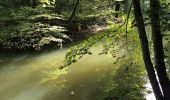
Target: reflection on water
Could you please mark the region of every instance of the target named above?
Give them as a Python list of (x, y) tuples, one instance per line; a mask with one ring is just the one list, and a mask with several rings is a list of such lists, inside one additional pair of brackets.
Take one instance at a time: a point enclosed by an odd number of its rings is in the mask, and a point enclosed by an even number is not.
[(92, 56), (87, 56), (85, 57), (77, 63), (76, 63), (72, 65), (68, 68), (63, 71), (64, 70), (58, 70), (58, 67), (61, 66), (66, 52), (66, 50), (59, 50), (41, 54), (37, 55), (28, 55), (12, 56), (13, 58), (6, 61), (1, 60), (0, 77), (0, 100), (95, 100), (96, 96), (101, 93), (102, 89), (109, 77), (111, 71), (113, 67), (113, 60), (111, 57), (105, 56), (98, 56), (96, 50), (99, 52), (101, 48), (99, 47), (98, 47), (93, 50), (96, 54)]

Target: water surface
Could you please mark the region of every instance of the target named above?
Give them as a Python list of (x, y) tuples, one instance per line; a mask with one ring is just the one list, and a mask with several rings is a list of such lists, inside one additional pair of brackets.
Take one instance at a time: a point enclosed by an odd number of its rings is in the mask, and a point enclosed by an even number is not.
[(1, 100), (95, 100), (100, 93), (102, 92), (103, 88), (106, 84), (111, 74), (112, 70), (114, 66), (113, 63), (114, 59), (112, 57), (103, 55), (99, 57), (98, 53), (102, 50), (100, 46), (92, 49), (94, 53), (93, 56), (86, 56), (78, 62), (63, 70), (59, 70), (58, 67), (61, 66), (65, 55), (67, 51), (67, 49), (60, 50), (56, 50), (44, 53), (38, 54), (6, 54), (6, 56), (1, 57), (0, 82), (0, 96)]

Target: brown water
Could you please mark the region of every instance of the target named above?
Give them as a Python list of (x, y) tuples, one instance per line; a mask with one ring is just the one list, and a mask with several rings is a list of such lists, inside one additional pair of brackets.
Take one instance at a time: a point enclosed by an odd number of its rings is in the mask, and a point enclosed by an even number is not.
[[(23, 55), (11, 56), (12, 58), (5, 63), (1, 59), (0, 78), (0, 100), (97, 100), (108, 80), (109, 80), (110, 74), (116, 66), (113, 65), (114, 59), (108, 55), (106, 56), (104, 55), (100, 56), (96, 55), (101, 51), (101, 47), (99, 46), (92, 49), (94, 53), (92, 56), (86, 56), (78, 62), (63, 70), (58, 70), (58, 67), (62, 65), (63, 60), (67, 50), (66, 49), (53, 51), (35, 55), (26, 55), (28, 54)], [(123, 54), (124, 51), (120, 51), (119, 55)]]

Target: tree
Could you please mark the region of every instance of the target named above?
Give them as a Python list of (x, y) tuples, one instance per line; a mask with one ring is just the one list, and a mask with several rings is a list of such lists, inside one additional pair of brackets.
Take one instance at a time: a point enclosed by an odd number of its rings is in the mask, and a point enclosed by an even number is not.
[(115, 9), (116, 15), (115, 13), (115, 18), (118, 18), (118, 14), (119, 16), (118, 11), (120, 11), (120, 1), (118, 0), (119, 1), (115, 1)]
[[(153, 39), (154, 51), (155, 63), (155, 67), (157, 72), (158, 80), (157, 80), (155, 72), (153, 65), (151, 61), (149, 50), (147, 37), (145, 29), (143, 17), (141, 11), (140, 5), (140, 1), (138, 0), (133, 0), (133, 2), (135, 18), (137, 24), (139, 35), (139, 36), (141, 43), (142, 50), (143, 56), (144, 61), (147, 72), (153, 89), (155, 96), (157, 100), (170, 100), (170, 94), (169, 96), (170, 90), (170, 84), (166, 70), (164, 59), (164, 55), (163, 46), (162, 37), (160, 29), (160, 24), (159, 11), (160, 3), (159, 5), (159, 0), (150, 0), (150, 4), (151, 10), (150, 9), (151, 17), (152, 35)], [(158, 82), (160, 82), (160, 87), (158, 83)], [(161, 94), (161, 90), (162, 88), (162, 92)]]
[(156, 68), (159, 80), (162, 90), (165, 100), (170, 100), (170, 94), (169, 96), (170, 90), (170, 83), (166, 70), (164, 59), (164, 52), (163, 47), (162, 36), (160, 28), (160, 16), (159, 18), (160, 14), (159, 12), (160, 5), (160, 1), (158, 0), (150, 0), (150, 5), (151, 11), (150, 9), (151, 17), (151, 22), (152, 30), (152, 34), (154, 49), (155, 64), (155, 68)]
[(68, 21), (70, 23), (74, 17), (78, 8), (79, 4), (79, 0), (77, 0), (74, 8), (70, 17)]
[(148, 41), (145, 29), (143, 16), (141, 12), (140, 3), (140, 1), (138, 0), (133, 0), (132, 3), (133, 3), (134, 11), (135, 19), (137, 24), (139, 35), (140, 40), (142, 49), (143, 58), (145, 65), (146, 71), (147, 69), (148, 76), (154, 92), (155, 96), (157, 100), (162, 100), (163, 98), (163, 94), (162, 96), (161, 90), (159, 86), (158, 81), (156, 77), (155, 71), (152, 63), (149, 50)]
[[(160, 7), (159, 0), (150, 0), (150, 6), (151, 10), (150, 10), (149, 14), (151, 14), (151, 19), (152, 33), (154, 48), (153, 46), (155, 60), (155, 64), (152, 63), (151, 56), (148, 43), (148, 39), (145, 28), (144, 20), (143, 16), (146, 13), (143, 9), (143, 12), (144, 14), (142, 14), (140, 2), (140, 0), (132, 0), (134, 11), (135, 18), (137, 25), (139, 37), (141, 43), (143, 58), (146, 70), (147, 70), (148, 76), (154, 92), (155, 96), (157, 100), (170, 100), (170, 96), (167, 94), (170, 93), (170, 84), (168, 76), (166, 70), (164, 59), (164, 55), (162, 37), (160, 27), (159, 9)], [(82, 47), (82, 49), (76, 51), (74, 55), (73, 54), (71, 50), (70, 55), (68, 53), (68, 56), (66, 57), (68, 61), (66, 65), (70, 65), (73, 61), (74, 64), (77, 60), (75, 59), (77, 58), (71, 57), (74, 56), (80, 55), (79, 51), (82, 50), (87, 51), (81, 55), (80, 58), (84, 55), (87, 54), (92, 54), (87, 50), (92, 45), (87, 45), (86, 47)], [(74, 7), (71, 15), (69, 18), (69, 23), (72, 21), (78, 8), (79, 2), (81, 1), (77, 0), (76, 1), (76, 3)], [(120, 1), (122, 0), (116, 0), (115, 5), (115, 9), (116, 13), (115, 18), (118, 18), (118, 11), (120, 11)], [(102, 6), (98, 6), (94, 5), (97, 7), (93, 7), (99, 11), (101, 7)], [(84, 1), (89, 2), (93, 2), (95, 1), (85, 0)], [(82, 11), (84, 12), (88, 9), (84, 10)], [(100, 2), (101, 4), (101, 1), (99, 0)], [(143, 3), (145, 3), (144, 0)]]

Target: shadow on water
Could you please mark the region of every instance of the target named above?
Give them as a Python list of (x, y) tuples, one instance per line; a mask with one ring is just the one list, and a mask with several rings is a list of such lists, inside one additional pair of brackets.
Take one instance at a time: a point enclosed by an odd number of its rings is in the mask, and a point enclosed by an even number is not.
[[(1, 55), (0, 81), (0, 99), (3, 100), (99, 100), (106, 97), (110, 96), (105, 94), (110, 92), (111, 96), (116, 95), (118, 95), (114, 93), (119, 93), (118, 89), (125, 85), (128, 90), (128, 86), (137, 84), (135, 82), (140, 82), (143, 80), (134, 81), (135, 84), (127, 84), (128, 82), (132, 82), (133, 78), (139, 78), (134, 76), (141, 70), (139, 69), (133, 70), (134, 66), (131, 70), (133, 73), (128, 74), (124, 71), (126, 67), (122, 67), (119, 69), (120, 65), (123, 66), (122, 63), (114, 65), (113, 63), (116, 58), (114, 59), (108, 55), (108, 56), (103, 55), (99, 56), (97, 54), (102, 50), (101, 45), (92, 49), (95, 55), (91, 56), (86, 56), (78, 62), (63, 70), (58, 70), (58, 67), (62, 65), (62, 62), (66, 53), (67, 49), (51, 51), (43, 53), (35, 54), (23, 53), (25, 54), (7, 54)], [(143, 95), (139, 94), (134, 95), (133, 93), (126, 91), (128, 92), (124, 94), (132, 95), (136, 96), (137, 95), (142, 97)], [(120, 51), (118, 55), (121, 56), (125, 51)], [(138, 85), (134, 88), (138, 89)], [(127, 99), (119, 99), (122, 100), (127, 100)], [(124, 82), (123, 79), (127, 79)], [(118, 98), (113, 100), (119, 100)], [(132, 100), (133, 99), (128, 99), (128, 100)], [(129, 78), (132, 77), (132, 79)], [(144, 74), (139, 74), (142, 75)]]

